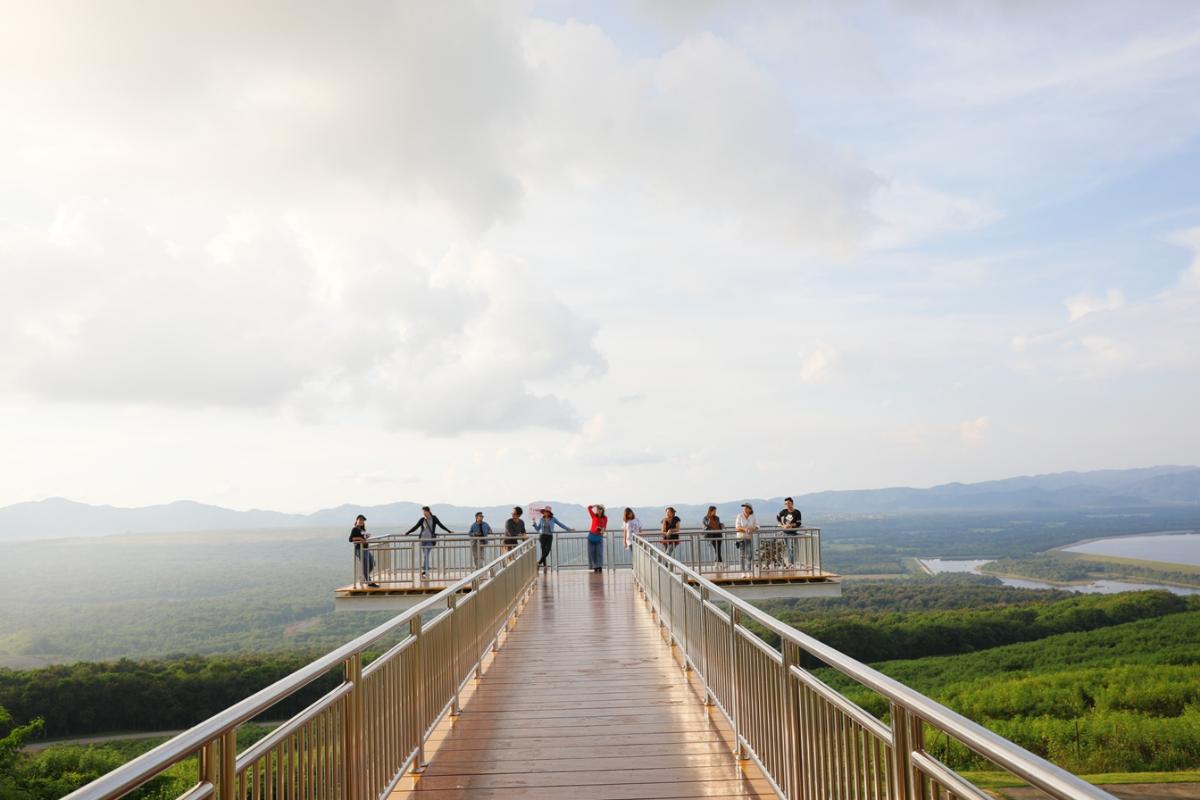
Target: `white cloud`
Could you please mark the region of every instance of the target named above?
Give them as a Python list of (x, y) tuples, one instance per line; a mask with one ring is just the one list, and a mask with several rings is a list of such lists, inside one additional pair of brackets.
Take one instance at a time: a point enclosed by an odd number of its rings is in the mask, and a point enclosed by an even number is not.
[(53, 236), (5, 236), (0, 246), (20, 253), (21, 267), (0, 334), (0, 360), (9, 386), (49, 400), (143, 405), (285, 407), (317, 420), (337, 410), (367, 409), (392, 426), (439, 434), (533, 426), (571, 428), (577, 423), (571, 406), (558, 395), (533, 391), (532, 383), (601, 374), (605, 364), (591, 342), (597, 327), (564, 305), (553, 291), (536, 284), (519, 263), (480, 249), (454, 247), (431, 268), (367, 249), (356, 253), (358, 263), (340, 265), (332, 287), (326, 274), (331, 268), (293, 227), (268, 220), (240, 218), (203, 249), (174, 249), (122, 217), (77, 207), (56, 221)]
[(1066, 301), (1070, 319), (1067, 326), (1012, 338), (1010, 345), (1013, 369), (1023, 374), (1054, 380), (1108, 380), (1128, 375), (1168, 371), (1193, 372), (1200, 368), (1200, 283), (1195, 277), (1200, 271), (1200, 228), (1173, 234), (1168, 240), (1192, 250), (1192, 260), (1173, 285), (1155, 295), (1128, 303), (1120, 292), (1111, 289), (1104, 298), (1084, 294), (1073, 296)]
[(811, 351), (801, 355), (799, 369), (800, 378), (807, 382), (818, 382), (824, 380), (839, 361), (839, 352), (834, 348), (826, 344), (820, 344)]
[(968, 446), (976, 446), (982, 443), (986, 434), (990, 429), (992, 425), (990, 417), (986, 416), (981, 416), (973, 420), (964, 421), (959, 423), (959, 433), (961, 441)]
[(1103, 297), (1084, 292), (1068, 297), (1064, 302), (1067, 309), (1070, 321), (1074, 321), (1094, 312), (1115, 310), (1123, 306), (1125, 302), (1122, 293), (1116, 289), (1109, 289)]

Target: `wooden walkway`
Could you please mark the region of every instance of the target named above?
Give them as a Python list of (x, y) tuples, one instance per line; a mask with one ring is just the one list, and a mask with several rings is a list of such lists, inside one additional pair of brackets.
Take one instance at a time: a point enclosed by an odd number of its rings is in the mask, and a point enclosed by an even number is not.
[(430, 743), (428, 770), (416, 779), (405, 778), (390, 800), (526, 799), (531, 800), (617, 800), (621, 798), (772, 798), (776, 796), (753, 764), (735, 760), (730, 733), (719, 713), (706, 710), (700, 693), (683, 672), (634, 585), (631, 570), (602, 574), (567, 572), (542, 578), (504, 645), (464, 703), (462, 715), (443, 724)]

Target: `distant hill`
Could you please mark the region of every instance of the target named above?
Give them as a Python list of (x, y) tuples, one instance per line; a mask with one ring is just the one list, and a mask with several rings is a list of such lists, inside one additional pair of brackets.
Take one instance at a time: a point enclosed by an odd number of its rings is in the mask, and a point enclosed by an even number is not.
[[(805, 515), (947, 510), (1094, 509), (1200, 505), (1200, 468), (1193, 466), (1158, 466), (1138, 469), (1056, 473), (966, 484), (953, 483), (927, 488), (896, 487), (879, 489), (818, 492), (794, 496)], [(239, 511), (188, 501), (136, 508), (90, 505), (59, 498), (0, 507), (0, 541), (50, 537), (95, 536), (117, 533), (174, 532), (315, 527), (348, 527), (357, 513), (365, 513), (373, 530), (411, 524), (419, 516), (420, 503), (398, 502), (373, 506), (343, 505), (303, 515), (264, 510)], [(497, 528), (508, 516), (511, 506), (471, 506), (435, 505), (435, 512), (448, 524), (460, 530), (469, 524), (475, 511), (482, 511)], [(568, 525), (583, 527), (587, 521), (586, 507), (575, 503), (553, 502), (558, 517)], [(674, 503), (685, 524), (696, 525), (708, 504)], [(749, 498), (761, 515), (770, 518), (781, 504), (781, 497)], [(731, 520), (743, 498), (716, 503), (723, 518)], [(645, 521), (658, 522), (663, 506), (634, 508)], [(614, 503), (609, 515), (615, 520), (620, 514)]]

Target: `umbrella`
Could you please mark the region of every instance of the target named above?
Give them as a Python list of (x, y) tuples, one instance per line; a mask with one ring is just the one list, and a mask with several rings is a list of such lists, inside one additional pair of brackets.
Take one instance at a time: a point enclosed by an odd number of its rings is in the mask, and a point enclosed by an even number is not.
[(527, 509), (531, 517), (538, 515), (544, 510), (551, 510), (552, 513), (551, 505), (547, 502), (530, 502)]

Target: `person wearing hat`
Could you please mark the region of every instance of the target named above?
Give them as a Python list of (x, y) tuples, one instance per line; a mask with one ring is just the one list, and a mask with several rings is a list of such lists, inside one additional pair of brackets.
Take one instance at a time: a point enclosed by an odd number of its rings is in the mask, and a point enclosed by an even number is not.
[(380, 584), (370, 581), (370, 574), (374, 566), (374, 557), (368, 550), (367, 540), (370, 536), (366, 531), (366, 516), (359, 514), (356, 519), (348, 540), (355, 544), (355, 556), (361, 565), (363, 581), (371, 588), (378, 588)]
[(540, 509), (541, 519), (533, 521), (533, 528), (539, 532), (539, 542), (541, 550), (538, 566), (549, 567), (547, 560), (553, 544), (553, 530), (555, 525), (568, 532), (572, 530), (555, 518), (549, 506)]
[(736, 545), (741, 553), (741, 566), (743, 571), (749, 571), (752, 559), (752, 545), (753, 535), (759, 528), (752, 506), (745, 502), (735, 520), (735, 524), (737, 539)]
[(603, 569), (603, 552), (604, 534), (608, 523), (605, 507), (601, 504), (587, 506), (591, 520), (587, 539), (588, 561), (593, 572), (602, 573)]

